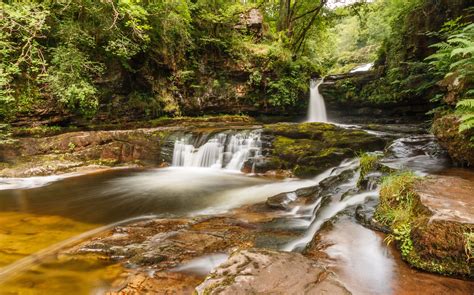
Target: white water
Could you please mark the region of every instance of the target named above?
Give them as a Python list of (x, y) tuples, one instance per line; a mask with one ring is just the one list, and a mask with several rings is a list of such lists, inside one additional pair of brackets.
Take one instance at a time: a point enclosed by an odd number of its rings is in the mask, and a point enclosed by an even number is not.
[[(295, 251), (307, 245), (312, 239), (316, 233), (324, 223), (326, 221), (330, 219), (347, 208), (355, 205), (364, 203), (369, 198), (378, 196), (378, 190), (376, 189), (351, 195), (343, 199), (341, 199), (343, 193), (346, 192), (355, 187), (359, 175), (356, 173), (355, 175), (344, 183), (339, 185), (338, 193), (332, 195), (329, 203), (323, 207), (319, 209), (319, 203), (321, 200), (319, 198), (318, 202), (310, 206), (311, 218), (310, 224), (303, 235), (283, 246), (281, 250), (286, 251)], [(344, 162), (331, 173), (328, 175), (337, 175), (348, 169), (354, 169), (359, 164), (357, 160)]]
[(368, 71), (372, 68), (374, 64), (372, 63), (366, 63), (368, 64), (364, 64), (356, 67), (349, 72), (351, 73), (360, 72), (364, 72)]
[(318, 80), (312, 80), (310, 83), (310, 101), (308, 111), (308, 122), (327, 122), (327, 116), (325, 104), (324, 99), (319, 92), (319, 86), (323, 83), (324, 79)]
[(334, 229), (327, 233), (323, 238), (323, 243), (331, 245), (324, 250), (329, 255), (331, 266), (335, 267), (335, 272), (342, 277), (345, 284), (350, 289), (352, 294), (392, 294), (392, 285), (393, 279), (397, 276), (394, 272), (395, 263), (394, 259), (390, 254), (382, 238), (373, 231), (353, 222), (347, 217), (343, 217), (334, 224)]
[(63, 179), (69, 176), (76, 176), (74, 175), (53, 175), (51, 176), (42, 176), (23, 178), (0, 178), (0, 190), (19, 189), (29, 189), (44, 186), (56, 181)]
[(261, 143), (259, 131), (244, 131), (237, 133), (220, 133), (214, 136), (203, 145), (199, 147), (196, 147), (190, 143), (188, 138), (183, 138), (175, 141), (172, 166), (199, 167), (224, 168), (231, 170), (240, 170), (248, 159), (260, 156)]

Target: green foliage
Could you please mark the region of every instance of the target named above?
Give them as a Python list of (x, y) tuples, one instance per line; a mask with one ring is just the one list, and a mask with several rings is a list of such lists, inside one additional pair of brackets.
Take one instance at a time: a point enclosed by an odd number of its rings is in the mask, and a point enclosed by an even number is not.
[(398, 241), (403, 258), (409, 256), (413, 250), (413, 242), (410, 235), (411, 231), (415, 198), (413, 190), (413, 186), (419, 178), (409, 171), (407, 172), (400, 172), (387, 176), (383, 179), (380, 194), (380, 202), (376, 210), (375, 216), (377, 220), (388, 226), (392, 229), (392, 233), (386, 238), (386, 242)]
[[(308, 14), (294, 21), (295, 27), (304, 26), (307, 19), (315, 17), (308, 31), (296, 33), (304, 38), (298, 40), (300, 50), (298, 56), (293, 53), (290, 28), (277, 28), (279, 9), (274, 2), (255, 3), (201, 0), (195, 1), (181, 0), (151, 1), (129, 0), (106, 0), (100, 1), (12, 1), (0, 3), (0, 117), (12, 119), (19, 113), (29, 114), (46, 106), (53, 106), (61, 111), (91, 117), (98, 111), (118, 109), (112, 105), (116, 96), (128, 98), (119, 109), (130, 107), (133, 113), (142, 112), (146, 118), (164, 115), (180, 115), (183, 105), (188, 106), (195, 100), (207, 99), (235, 94), (232, 81), (234, 72), (248, 73), (248, 92), (238, 99), (249, 100), (260, 106), (267, 104), (284, 108), (292, 107), (305, 96), (310, 75), (317, 69), (314, 51), (304, 51), (308, 35), (314, 43), (325, 31), (323, 18), (318, 17), (322, 10), (312, 11), (313, 7), (326, 3), (301, 0), (295, 12)], [(246, 26), (245, 15), (255, 7), (262, 13), (267, 23), (257, 30)]]
[(410, 254), (413, 250), (413, 242), (410, 235), (411, 233), (411, 227), (410, 223), (406, 222), (408, 223), (403, 223), (398, 225), (398, 226), (393, 229), (393, 233), (386, 238), (388, 243), (392, 240), (397, 240), (400, 244), (400, 249), (403, 257), (406, 257), (410, 255)]
[(41, 4), (33, 2), (7, 4), (2, 2), (0, 5), (0, 116), (4, 116), (13, 115), (15, 110), (21, 102), (21, 90), (19, 90), (15, 82), (21, 79), (26, 87), (36, 83), (34, 77), (45, 73), (46, 65), (46, 61), (44, 55), (44, 48), (39, 41), (44, 35), (43, 35), (49, 28), (46, 20), (50, 13)]
[(377, 208), (376, 215), (377, 218), (386, 225), (390, 225), (403, 224), (408, 220), (412, 213), (414, 197), (415, 196), (412, 190), (414, 184), (419, 178), (410, 171), (406, 171), (389, 175), (389, 176), (384, 177), (380, 192), (380, 203)]
[(469, 261), (474, 260), (474, 232), (466, 232), (465, 234), (464, 232), (465, 242), (465, 251), (467, 258), (468, 263)]
[[(446, 23), (440, 33), (447, 35), (447, 40), (431, 45), (438, 50), (427, 58), (434, 72), (444, 79), (454, 79), (453, 84), (463, 83), (468, 86), (461, 94), (456, 106), (456, 112), (460, 115), (461, 121), (459, 132), (474, 132), (474, 64), (474, 24), (470, 23), (462, 24), (461, 19), (457, 19)], [(474, 142), (474, 135), (470, 138)]]
[(358, 181), (358, 185), (360, 185), (361, 181), (364, 180), (365, 176), (376, 168), (379, 159), (380, 159), (381, 155), (373, 153), (362, 153), (362, 154), (357, 157), (359, 157), (360, 175)]
[[(333, 71), (348, 70), (357, 64), (373, 61), (382, 49), (382, 41), (394, 31), (392, 27), (420, 1), (378, 0), (372, 3), (358, 3), (341, 8), (329, 9), (328, 1), (292, 0), (267, 1), (179, 0), (144, 1), (136, 0), (105, 0), (101, 1), (5, 1), (0, 4), (0, 117), (14, 119), (17, 114), (30, 114), (34, 111), (41, 112), (43, 107), (57, 108), (59, 112), (73, 113), (89, 118), (98, 111), (124, 113), (128, 107), (148, 118), (162, 115), (177, 116), (186, 111), (213, 104), (212, 100), (237, 101), (238, 106), (251, 103), (258, 107), (272, 106), (285, 111), (304, 105), (311, 75), (326, 73), (332, 67)], [(395, 101), (393, 88), (404, 92), (405, 96), (426, 92), (430, 85), (422, 82), (424, 70), (418, 65), (413, 64), (391, 71), (395, 74), (374, 90), (371, 101)], [(263, 22), (250, 25), (249, 14), (252, 10), (262, 14)], [(118, 97), (129, 98), (116, 108)], [(467, 55), (465, 51), (456, 51), (454, 57)]]
[(79, 110), (81, 113), (89, 116), (94, 114), (98, 106), (97, 90), (92, 81), (94, 77), (102, 73), (104, 67), (99, 63), (90, 61), (86, 55), (71, 44), (63, 45), (53, 49), (51, 54), (52, 56), (51, 63), (45, 80), (52, 94), (58, 98), (59, 102), (65, 105), (71, 110)]

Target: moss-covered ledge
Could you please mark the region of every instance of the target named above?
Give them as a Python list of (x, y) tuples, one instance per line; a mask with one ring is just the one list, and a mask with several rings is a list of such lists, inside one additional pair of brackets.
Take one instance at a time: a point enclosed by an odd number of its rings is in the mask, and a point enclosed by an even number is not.
[(459, 177), (447, 176), (432, 176), (425, 178), (420, 178), (409, 172), (400, 172), (386, 177), (383, 182), (380, 194), (380, 202), (376, 210), (375, 216), (378, 221), (391, 228), (392, 232), (387, 238), (388, 243), (394, 241), (401, 252), (402, 258), (414, 267), (435, 273), (473, 279), (474, 212), (471, 199), (474, 188), (474, 181)]
[(258, 172), (262, 172), (269, 169), (284, 169), (291, 170), (295, 176), (302, 177), (311, 177), (316, 175), (327, 169), (336, 165), (343, 160), (363, 151), (371, 151), (383, 149), (385, 145), (384, 140), (361, 130), (348, 129), (342, 128), (332, 124), (324, 123), (279, 123), (264, 126), (263, 135), (271, 138), (271, 146), (268, 152), (268, 156), (264, 165), (257, 165)]

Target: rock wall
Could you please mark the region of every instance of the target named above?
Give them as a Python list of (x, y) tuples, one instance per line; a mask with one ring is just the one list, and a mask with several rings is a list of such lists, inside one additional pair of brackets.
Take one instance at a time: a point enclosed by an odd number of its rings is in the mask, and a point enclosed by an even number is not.
[[(328, 116), (332, 120), (345, 123), (402, 123), (421, 122), (427, 119), (426, 113), (433, 107), (427, 100), (411, 100), (407, 99), (397, 100), (397, 98), (389, 99), (381, 97), (379, 101), (368, 99), (367, 95), (374, 95), (366, 90), (369, 84), (375, 87), (383, 87), (382, 85), (378, 85), (383, 78), (381, 73), (374, 71), (352, 73), (329, 76), (325, 78), (319, 89), (325, 100)], [(378, 91), (384, 91), (383, 89)]]

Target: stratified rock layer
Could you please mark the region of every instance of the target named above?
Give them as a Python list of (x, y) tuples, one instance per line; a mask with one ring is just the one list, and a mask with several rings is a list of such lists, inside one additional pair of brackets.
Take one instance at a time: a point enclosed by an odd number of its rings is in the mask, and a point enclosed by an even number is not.
[[(473, 254), (474, 208), (472, 204), (474, 188), (474, 173), (466, 170), (462, 172), (451, 172), (447, 175), (437, 175), (415, 180), (413, 184), (400, 184), (402, 180), (394, 182), (399, 190), (381, 188), (381, 200), (376, 214), (381, 221), (392, 220), (388, 225), (392, 228), (397, 244), (401, 250), (403, 259), (416, 268), (445, 275), (473, 278), (474, 274)], [(407, 211), (404, 215), (400, 212), (404, 207)], [(393, 210), (380, 209), (389, 207)]]
[(313, 260), (309, 259), (298, 253), (283, 252), (264, 250), (243, 250), (233, 254), (226, 262), (222, 264), (209, 275), (205, 281), (196, 288), (197, 294), (335, 294), (351, 294), (338, 280), (334, 273), (330, 272)]

